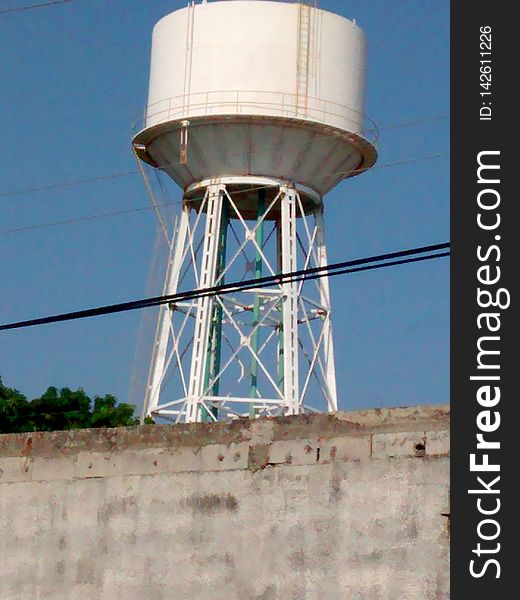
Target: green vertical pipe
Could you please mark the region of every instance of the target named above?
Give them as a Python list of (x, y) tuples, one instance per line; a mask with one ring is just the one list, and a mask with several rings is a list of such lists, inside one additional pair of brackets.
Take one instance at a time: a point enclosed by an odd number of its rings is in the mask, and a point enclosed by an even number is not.
[[(255, 234), (255, 239), (259, 248), (262, 249), (264, 242), (264, 226), (265, 198), (265, 189), (258, 190), (257, 211), (257, 226)], [(251, 357), (251, 375), (250, 398), (257, 398), (258, 386), (258, 362), (254, 356)], [(252, 328), (256, 327), (260, 320), (260, 306), (261, 302), (259, 294), (255, 294), (254, 301)], [(262, 256), (257, 248), (255, 263), (255, 279), (262, 278)], [(252, 335), (251, 342), (251, 349), (257, 354), (259, 349), (260, 333), (258, 327)], [(255, 411), (251, 403), (249, 411), (249, 417), (254, 419)]]
[[(222, 330), (222, 307), (215, 301), (213, 309), (212, 321), (209, 336), (208, 352), (206, 358), (205, 378), (204, 383), (204, 390), (206, 390), (211, 380), (219, 373), (221, 364)], [(218, 249), (216, 275), (216, 280), (225, 269), (227, 238), (228, 220), (229, 222), (227, 198), (223, 198), (222, 214), (220, 228)], [(208, 392), (211, 395), (217, 396), (219, 392), (219, 381), (216, 381)], [(202, 407), (201, 417), (203, 422), (207, 422), (214, 419), (211, 419), (205, 407)], [(214, 417), (217, 418), (218, 414), (218, 409), (214, 406), (211, 410)], [(224, 283), (224, 276), (219, 282), (219, 285)]]
[[(213, 367), (211, 371), (211, 378), (215, 377), (220, 372), (221, 362), (222, 334), (222, 307), (216, 303), (215, 307), (214, 330), (215, 331), (213, 348), (215, 352), (211, 355), (214, 357), (213, 363)], [(220, 232), (219, 248), (217, 272), (217, 278), (223, 272), (226, 266), (227, 233), (229, 220), (228, 205), (227, 199), (223, 198), (222, 217)], [(216, 381), (212, 388), (212, 395), (218, 395), (219, 391), (219, 381)], [(219, 281), (219, 285), (224, 284), (225, 276)]]

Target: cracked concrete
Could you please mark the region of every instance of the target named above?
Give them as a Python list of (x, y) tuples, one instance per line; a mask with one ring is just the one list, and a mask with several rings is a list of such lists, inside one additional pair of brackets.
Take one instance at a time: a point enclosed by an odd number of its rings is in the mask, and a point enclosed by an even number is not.
[(217, 423), (9, 435), (0, 436), (0, 599), (7, 600), (25, 598), (128, 600), (183, 598), (221, 600), (270, 599), (385, 600), (448, 599), (449, 505), (449, 409), (444, 406), (424, 406)]

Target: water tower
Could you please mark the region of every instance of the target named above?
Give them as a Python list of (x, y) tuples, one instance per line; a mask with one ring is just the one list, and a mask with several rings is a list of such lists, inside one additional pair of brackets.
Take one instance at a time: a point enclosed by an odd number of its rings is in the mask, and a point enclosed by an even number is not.
[[(164, 293), (207, 288), (220, 284), (327, 265), (322, 197), (340, 181), (370, 168), (376, 160), (375, 129), (364, 117), (365, 43), (363, 31), (351, 20), (306, 4), (257, 0), (229, 0), (191, 4), (160, 19), (153, 31), (149, 96), (144, 118), (132, 142), (139, 159), (167, 173), (183, 190), (182, 209), (174, 231)], [(195, 422), (247, 416), (294, 414), (316, 410), (337, 411), (337, 399), (329, 285), (327, 277), (307, 282), (286, 282), (281, 285), (165, 305), (160, 310), (145, 399), (145, 414), (178, 422)]]

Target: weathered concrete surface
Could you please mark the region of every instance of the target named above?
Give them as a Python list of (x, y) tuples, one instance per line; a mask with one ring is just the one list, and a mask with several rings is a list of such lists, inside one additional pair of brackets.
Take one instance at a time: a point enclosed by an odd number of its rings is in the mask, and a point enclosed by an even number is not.
[(204, 425), (148, 426), (126, 429), (0, 436), (0, 600), (28, 599), (223, 600), (418, 600), (449, 599), (448, 567), (449, 533), (446, 515), (449, 511), (449, 412), (446, 406), (434, 406), (364, 411)]

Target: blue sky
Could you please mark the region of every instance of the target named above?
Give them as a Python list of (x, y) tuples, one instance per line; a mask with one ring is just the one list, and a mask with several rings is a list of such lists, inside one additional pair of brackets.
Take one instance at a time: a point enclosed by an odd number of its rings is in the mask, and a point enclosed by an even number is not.
[[(10, 233), (5, 230), (147, 206), (148, 200), (140, 176), (131, 175), (73, 187), (2, 197), (8, 192), (136, 169), (130, 145), (132, 117), (146, 103), (151, 30), (157, 19), (187, 3), (175, 1), (80, 0), (49, 8), (0, 16), (0, 60), (2, 143), (0, 147), (0, 322), (6, 322), (142, 297), (146, 294), (156, 232), (155, 216), (148, 210), (89, 221)], [(447, 0), (347, 1), (321, 0), (320, 6), (357, 20), (369, 39), (366, 113), (381, 127), (378, 169), (342, 183), (325, 198), (329, 261), (338, 261), (448, 240), (449, 236), (449, 159), (445, 157), (398, 166), (383, 166), (389, 163), (449, 153), (449, 121), (445, 118), (406, 127), (385, 127), (449, 114), (449, 4)], [(449, 398), (449, 264), (447, 258), (435, 261), (332, 279), (340, 409), (447, 402)], [(90, 394), (115, 393), (121, 401), (136, 400), (131, 384), (141, 313), (124, 314), (0, 333), (0, 374), (5, 382), (34, 397), (49, 385), (82, 387)], [(0, 1), (1, 8), (26, 4), (25, 0)], [(180, 200), (181, 190), (174, 190), (171, 199)]]

